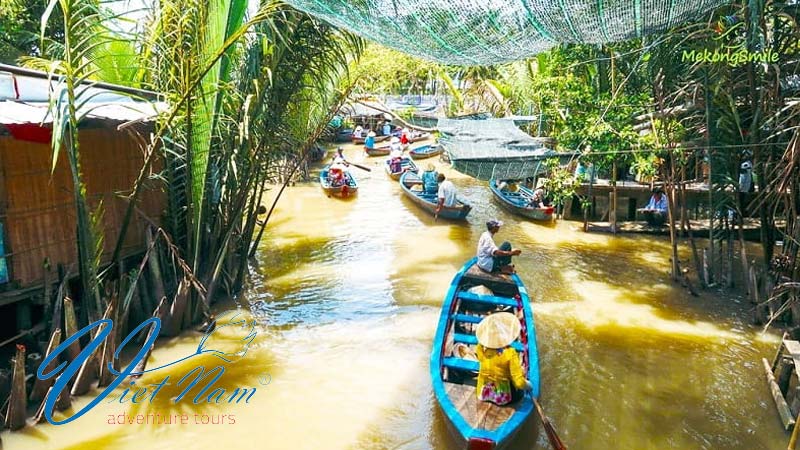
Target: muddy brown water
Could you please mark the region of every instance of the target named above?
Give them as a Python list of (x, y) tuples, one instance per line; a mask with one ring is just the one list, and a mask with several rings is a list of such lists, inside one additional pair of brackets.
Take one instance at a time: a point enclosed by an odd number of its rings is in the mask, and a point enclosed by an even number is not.
[[(201, 449), (244, 448), (277, 449), (451, 449), (446, 427), (433, 397), (427, 363), (440, 304), (455, 271), (473, 254), (486, 220), (495, 217), (507, 222), (495, 239), (508, 240), (524, 251), (515, 261), (533, 302), (541, 363), (541, 402), (570, 449), (734, 449), (749, 450), (785, 448), (787, 440), (764, 382), (760, 358), (773, 356), (778, 338), (748, 324), (749, 304), (742, 294), (705, 293), (698, 299), (668, 281), (668, 241), (655, 237), (584, 234), (573, 221), (544, 226), (511, 215), (494, 203), (486, 184), (457, 174), (436, 160), (431, 161), (450, 177), (473, 208), (467, 223), (437, 222), (401, 195), (400, 188), (383, 173), (382, 158), (366, 158), (356, 147), (347, 146), (349, 160), (372, 167), (369, 173), (353, 169), (360, 183), (359, 194), (349, 200), (327, 199), (314, 181), (288, 187), (267, 230), (246, 292), (237, 301), (240, 309), (251, 312), (260, 325), (258, 335), (247, 355), (227, 367), (219, 387), (258, 387), (249, 404), (171, 403), (179, 388), (172, 385), (151, 403), (132, 404), (106, 401), (73, 423), (59, 426), (43, 425), (1, 435), (5, 449)], [(159, 343), (150, 365), (172, 361), (194, 352), (201, 335), (191, 333)], [(187, 414), (188, 424), (109, 424), (111, 416), (122, 414)], [(168, 375), (175, 381), (199, 363), (212, 368), (217, 362), (211, 355), (146, 375), (138, 384), (157, 383)], [(513, 443), (512, 449), (548, 449), (543, 433), (531, 422)], [(233, 334), (216, 345), (234, 348), (241, 337)], [(88, 396), (76, 402), (77, 408), (87, 403)], [(218, 309), (238, 307), (234, 301)]]

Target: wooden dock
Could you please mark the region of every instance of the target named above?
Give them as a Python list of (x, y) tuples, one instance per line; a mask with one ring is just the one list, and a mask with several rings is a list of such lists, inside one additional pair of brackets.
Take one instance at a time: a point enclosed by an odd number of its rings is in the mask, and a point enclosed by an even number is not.
[[(616, 233), (658, 235), (669, 235), (669, 229), (667, 225), (661, 226), (651, 226), (644, 221), (618, 221), (616, 224), (617, 228)], [(745, 239), (758, 239), (760, 231), (760, 220), (753, 218), (745, 218), (744, 225), (744, 229)], [(709, 231), (709, 220), (705, 219), (689, 220), (694, 237), (708, 237)], [(613, 233), (611, 222), (606, 222), (590, 221), (588, 224), (588, 232)], [(678, 233), (683, 234), (679, 226)], [(681, 225), (676, 222), (676, 226)]]

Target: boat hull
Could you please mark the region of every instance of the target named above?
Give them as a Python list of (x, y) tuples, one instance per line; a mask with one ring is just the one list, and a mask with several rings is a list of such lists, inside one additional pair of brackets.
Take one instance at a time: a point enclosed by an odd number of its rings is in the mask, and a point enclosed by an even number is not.
[[(352, 143), (355, 144), (364, 144), (365, 142), (365, 137), (351, 137)], [(379, 143), (377, 142), (382, 142), (388, 139), (391, 136), (376, 136), (374, 140), (374, 142)]]
[(537, 208), (525, 206), (525, 202), (520, 202), (519, 199), (528, 199), (532, 197), (533, 193), (531, 190), (523, 186), (519, 186), (519, 194), (507, 193), (498, 189), (496, 180), (489, 180), (489, 186), (496, 200), (506, 209), (518, 215), (525, 217), (534, 221), (546, 222), (553, 221), (554, 207)]
[(409, 151), (409, 156), (413, 159), (417, 160), (424, 159), (439, 155), (443, 152), (443, 148), (440, 146), (428, 145), (415, 148)]
[(328, 197), (333, 196), (345, 198), (357, 194), (358, 188), (358, 183), (354, 176), (350, 172), (345, 172), (346, 184), (341, 186), (332, 186), (328, 179), (328, 172), (329, 166), (325, 166), (320, 172), (320, 185), (322, 189)]
[[(421, 180), (412, 172), (406, 172), (401, 175), (399, 181), (404, 194), (414, 203), (422, 209), (432, 215), (436, 216), (436, 210), (438, 203), (437, 194), (426, 194), (419, 190), (412, 189), (412, 187), (417, 185), (421, 186)], [(465, 220), (471, 210), (471, 206), (458, 201), (458, 205), (453, 207), (443, 207), (436, 217), (451, 220)]]
[(403, 171), (397, 172), (392, 172), (390, 166), (390, 159), (387, 159), (384, 166), (387, 174), (394, 180), (399, 180), (402, 174), (406, 172), (418, 173), (418, 168), (411, 159), (407, 157), (403, 157), (402, 166)]
[(363, 147), (368, 156), (387, 156), (390, 154), (391, 150), (390, 146), (384, 146), (380, 147), (370, 148)]
[[(539, 396), (539, 365), (533, 316), (527, 291), (518, 275), (497, 275), (485, 273), (476, 266), (474, 258), (465, 264), (455, 276), (445, 297), (437, 327), (430, 360), (430, 371), (435, 397), (450, 431), (461, 448), (468, 449), (478, 441), (483, 441), (484, 445), (492, 444), (494, 449), (504, 448), (531, 418), (534, 410), (533, 398)], [(474, 328), (482, 316), (491, 313), (492, 309), (504, 308), (521, 316), (522, 331), (520, 337), (512, 346), (519, 352), (526, 375), (533, 387), (532, 392), (520, 393), (518, 399), (506, 406), (498, 406), (478, 400), (474, 385), (468, 380), (475, 376), (479, 367), (477, 362), (450, 355), (454, 343), (475, 343)], [(494, 295), (490, 296), (473, 294), (467, 289), (481, 284), (492, 290)], [(490, 309), (473, 315), (478, 308)], [(464, 327), (474, 327), (466, 331)]]

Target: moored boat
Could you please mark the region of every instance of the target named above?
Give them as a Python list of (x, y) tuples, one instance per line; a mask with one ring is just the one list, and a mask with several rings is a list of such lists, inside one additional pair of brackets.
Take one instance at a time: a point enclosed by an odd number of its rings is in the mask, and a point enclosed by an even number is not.
[(369, 148), (365, 146), (364, 149), (368, 156), (386, 156), (390, 154), (391, 148), (389, 145), (384, 145), (384, 146)]
[[(400, 177), (400, 184), (403, 191), (413, 202), (432, 215), (436, 215), (436, 209), (438, 205), (438, 198), (436, 193), (426, 193), (422, 188), (422, 182), (415, 172), (405, 172)], [(471, 206), (462, 202), (457, 199), (457, 205), (449, 207), (443, 206), (441, 210), (438, 214), (438, 217), (446, 219), (459, 220), (465, 219), (471, 209)], [(414, 189), (418, 187), (421, 189)]]
[[(353, 136), (351, 138), (353, 144), (364, 144), (366, 136), (361, 137), (357, 137)], [(378, 143), (387, 140), (391, 136), (384, 135), (382, 136), (377, 136), (374, 138), (374, 142)]]
[(320, 172), (320, 185), (327, 196), (334, 196), (347, 197), (356, 194), (358, 189), (358, 183), (354, 176), (348, 171), (344, 171), (345, 183), (339, 186), (333, 186), (328, 177), (330, 165), (326, 165)]
[(428, 158), (439, 155), (443, 152), (443, 148), (437, 144), (433, 144), (429, 145), (426, 145), (414, 148), (409, 151), (409, 155), (411, 158), (416, 160)]
[[(455, 276), (445, 297), (433, 342), (433, 348), (430, 360), (430, 371), (435, 397), (443, 413), (450, 432), (461, 448), (495, 450), (506, 447), (534, 412), (534, 400), (539, 394), (539, 365), (533, 316), (527, 291), (518, 275), (489, 274), (479, 269), (474, 258), (465, 264)], [(475, 382), (480, 363), (470, 356), (477, 344), (475, 330), (482, 319), (490, 314), (501, 311), (510, 312), (520, 318), (521, 332), (519, 338), (510, 345), (519, 352), (524, 371), (533, 388), (531, 392), (516, 392), (517, 398), (510, 404), (503, 406), (481, 401), (477, 397)], [(482, 286), (491, 290), (492, 295), (473, 293), (469, 288)]]
[(418, 173), (418, 168), (411, 159), (407, 157), (403, 157), (401, 164), (401, 170), (398, 172), (392, 172), (390, 163), (391, 157), (385, 161), (385, 169), (387, 173), (391, 178), (395, 180), (399, 180), (401, 175), (406, 172), (411, 172)]
[(552, 221), (554, 210), (553, 206), (547, 206), (543, 208), (539, 207), (530, 206), (530, 203), (533, 198), (533, 190), (519, 184), (516, 192), (500, 189), (497, 184), (497, 180), (493, 179), (489, 181), (489, 186), (495, 197), (499, 201), (501, 205), (512, 212), (536, 221)]

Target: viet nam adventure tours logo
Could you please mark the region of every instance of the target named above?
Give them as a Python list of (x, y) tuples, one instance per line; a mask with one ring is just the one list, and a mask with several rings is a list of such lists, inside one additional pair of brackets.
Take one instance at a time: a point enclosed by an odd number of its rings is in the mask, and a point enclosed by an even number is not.
[[(113, 332), (114, 324), (111, 319), (102, 319), (88, 325), (71, 336), (54, 349), (39, 365), (36, 375), (39, 380), (46, 381), (55, 379), (45, 398), (42, 412), (47, 421), (54, 425), (63, 425), (74, 421), (90, 411), (101, 402), (123, 405), (134, 408), (141, 406), (191, 404), (202, 408), (205, 404), (217, 408), (229, 405), (250, 403), (258, 389), (253, 386), (222, 387), (226, 370), (244, 358), (257, 335), (255, 320), (239, 311), (229, 311), (219, 315), (213, 325), (204, 333), (194, 352), (168, 363), (145, 369), (145, 364), (161, 329), (161, 320), (157, 317), (148, 318), (128, 334), (115, 351), (113, 361), (107, 363), (107, 369), (115, 379), (84, 406), (68, 417), (58, 420), (53, 415), (60, 397), (70, 389), (70, 383), (91, 360)], [(150, 411), (146, 414), (122, 413), (108, 414), (109, 425), (231, 424), (235, 424), (235, 416), (231, 414), (178, 413)], [(120, 363), (120, 354), (131, 354), (130, 347), (141, 336), (147, 336), (136, 353), (122, 370), (115, 368), (114, 362)], [(90, 336), (89, 344), (71, 361), (66, 357), (71, 346), (85, 336)], [(272, 381), (268, 373), (257, 376), (259, 386), (266, 386)]]
[(691, 50), (682, 50), (681, 62), (708, 63), (726, 63), (732, 67), (740, 66), (748, 62), (763, 63), (776, 63), (779, 59), (779, 54), (770, 48), (759, 51), (748, 51), (745, 42), (738, 42), (734, 45), (725, 44), (726, 40), (738, 30), (744, 30), (745, 24), (737, 15), (722, 16), (719, 21), (715, 24), (713, 30), (718, 34), (711, 39), (721, 45), (713, 49)]

